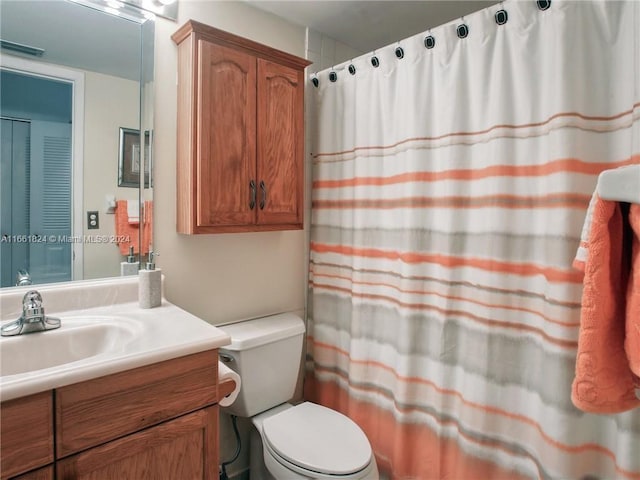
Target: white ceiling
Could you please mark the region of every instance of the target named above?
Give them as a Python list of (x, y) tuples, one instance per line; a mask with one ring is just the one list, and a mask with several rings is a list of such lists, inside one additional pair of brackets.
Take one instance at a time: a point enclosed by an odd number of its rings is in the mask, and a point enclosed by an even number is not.
[(140, 52), (141, 30), (140, 24), (117, 16), (107, 14), (82, 5), (66, 1), (36, 0), (0, 0), (0, 35), (2, 39), (44, 49), (44, 53), (40, 60), (50, 63), (94, 71), (138, 81), (140, 77)]
[[(45, 53), (41, 60), (134, 79), (139, 79), (139, 24), (66, 1), (36, 0), (0, 0), (0, 32), (3, 39), (43, 48)], [(252, 6), (272, 13), (300, 25), (309, 27), (349, 46), (363, 54), (497, 3), (496, 1), (427, 0), (419, 1), (376, 1), (294, 0), (284, 1), (246, 0)]]
[(303, 26), (307, 26), (364, 53), (372, 51), (408, 37), (498, 3), (498, 1), (427, 0), (419, 1), (376, 1), (360, 0), (352, 1), (316, 0), (278, 1), (258, 0), (246, 0), (249, 4)]

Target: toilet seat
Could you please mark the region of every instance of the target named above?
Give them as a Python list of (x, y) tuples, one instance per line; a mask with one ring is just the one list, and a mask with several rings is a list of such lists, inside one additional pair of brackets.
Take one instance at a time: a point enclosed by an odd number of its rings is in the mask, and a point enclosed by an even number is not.
[(365, 434), (351, 419), (331, 409), (309, 402), (305, 402), (265, 419), (262, 426), (265, 446), (276, 460), (294, 470), (312, 476), (316, 474), (331, 476), (335, 478), (348, 478), (364, 470), (370, 465), (372, 457), (371, 447)]

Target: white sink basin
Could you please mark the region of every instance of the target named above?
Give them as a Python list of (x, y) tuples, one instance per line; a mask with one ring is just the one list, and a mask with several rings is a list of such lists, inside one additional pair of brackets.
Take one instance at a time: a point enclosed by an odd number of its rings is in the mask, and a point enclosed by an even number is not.
[(62, 318), (62, 326), (58, 329), (3, 338), (0, 344), (0, 376), (8, 376), (41, 370), (75, 362), (94, 356), (106, 353), (114, 353), (125, 348), (142, 330), (141, 326), (125, 318), (90, 316), (91, 317)]
[[(42, 294), (47, 315), (62, 319), (59, 329), (0, 338), (0, 402), (44, 391), (215, 348), (228, 344), (231, 339), (224, 332), (164, 300), (159, 308), (140, 309), (137, 300), (137, 279), (118, 279), (111, 282), (75, 282), (66, 286), (42, 287)], [(7, 293), (0, 292), (0, 310), (19, 307), (22, 296), (27, 291), (7, 289)], [(18, 318), (15, 313), (4, 311), (2, 323)]]

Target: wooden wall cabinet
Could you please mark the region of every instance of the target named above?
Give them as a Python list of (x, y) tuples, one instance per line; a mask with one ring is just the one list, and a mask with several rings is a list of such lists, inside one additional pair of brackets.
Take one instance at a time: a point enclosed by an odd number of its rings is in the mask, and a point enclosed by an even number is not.
[(131, 478), (183, 478), (209, 480), (218, 479), (218, 401), (234, 389), (232, 380), (218, 385), (217, 376), (218, 354), (214, 349), (94, 379), (2, 403), (1, 479), (22, 480), (75, 480)]
[(302, 229), (304, 204), (304, 70), (308, 61), (194, 21), (189, 21), (171, 37), (178, 46), (177, 229), (179, 233), (193, 234)]

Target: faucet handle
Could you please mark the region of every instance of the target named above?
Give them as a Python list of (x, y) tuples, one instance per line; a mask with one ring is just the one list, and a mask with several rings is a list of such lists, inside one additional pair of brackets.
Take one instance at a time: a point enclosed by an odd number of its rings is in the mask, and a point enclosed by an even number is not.
[(31, 290), (26, 293), (23, 298), (23, 318), (26, 322), (39, 321), (43, 321), (45, 317), (45, 313), (41, 294), (35, 290)]
[(29, 290), (23, 297), (23, 308), (41, 308), (43, 300), (41, 295), (38, 291), (34, 290)]
[(16, 320), (3, 325), (0, 329), (0, 336), (11, 336), (20, 335), (26, 333), (55, 329), (61, 327), (61, 319), (46, 316), (41, 294), (35, 290), (29, 290), (23, 297), (23, 313), (21, 317)]

